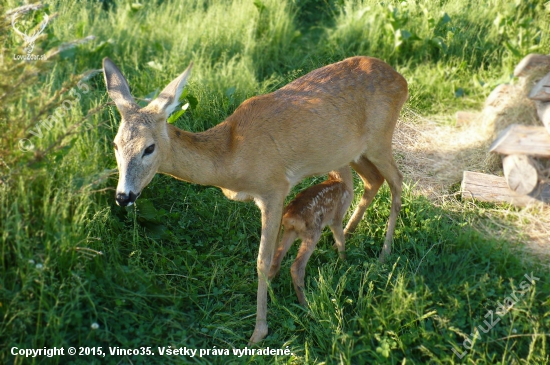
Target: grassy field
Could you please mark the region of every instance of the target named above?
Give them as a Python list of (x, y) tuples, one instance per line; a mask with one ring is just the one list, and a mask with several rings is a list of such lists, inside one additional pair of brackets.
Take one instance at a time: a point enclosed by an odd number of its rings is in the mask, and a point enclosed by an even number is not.
[[(27, 30), (43, 21), (46, 13), (51, 17), (32, 54), (50, 54), (48, 61), (19, 61), (12, 56), (23, 53), (24, 40), (12, 29), (10, 16), (1, 26), (0, 98), (0, 364), (177, 364), (181, 363), (218, 364), (321, 364), (549, 364), (550, 302), (549, 270), (546, 263), (522, 250), (523, 235), (495, 234), (514, 223), (513, 208), (461, 201), (452, 195), (457, 186), (449, 186), (450, 197), (435, 202), (415, 193), (415, 182), (407, 178), (391, 258), (385, 265), (378, 262), (390, 206), (389, 189), (384, 185), (355, 234), (347, 243), (348, 259), (342, 262), (332, 247), (332, 236), (326, 231), (305, 272), (308, 309), (298, 306), (289, 271), (297, 247), (291, 249), (276, 280), (271, 284), (268, 317), (270, 332), (259, 348), (289, 349), (292, 355), (235, 357), (232, 349), (244, 349), (254, 327), (256, 304), (256, 261), (260, 231), (260, 212), (253, 204), (228, 201), (217, 188), (189, 184), (158, 174), (134, 206), (125, 209), (115, 205), (116, 165), (111, 143), (121, 118), (107, 96), (102, 74), (86, 73), (101, 68), (101, 59), (107, 55), (122, 69), (137, 99), (153, 95), (193, 62), (195, 66), (188, 88), (189, 110), (174, 121), (179, 128), (198, 132), (222, 122), (245, 98), (274, 90), (313, 69), (353, 55), (371, 55), (387, 61), (408, 79), (411, 94), (405, 108), (423, 116), (449, 116), (459, 109), (479, 107), (495, 85), (512, 81), (512, 69), (526, 53), (550, 53), (550, 3), (545, 1), (469, 0), (378, 2), (366, 0), (206, 0), (138, 2), (132, 1), (45, 1), (46, 7), (21, 17), (16, 25)], [(107, 356), (12, 356), (11, 349), (70, 348), (101, 348)], [(158, 347), (228, 350), (231, 355), (160, 356)], [(123, 349), (150, 347), (155, 356), (109, 354), (116, 347)], [(91, 35), (96, 39), (69, 49), (64, 44)], [(0, 7), (0, 14), (21, 5), (21, 1), (7, 0)], [(291, 195), (320, 180), (320, 176), (301, 183)], [(356, 179), (356, 198), (363, 188)]]

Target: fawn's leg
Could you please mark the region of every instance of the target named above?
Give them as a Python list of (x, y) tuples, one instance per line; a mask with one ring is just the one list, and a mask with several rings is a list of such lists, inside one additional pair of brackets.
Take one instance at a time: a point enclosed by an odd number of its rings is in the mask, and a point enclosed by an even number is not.
[(289, 229), (285, 229), (284, 234), (280, 243), (279, 244), (269, 272), (268, 279), (271, 280), (277, 275), (280, 269), (281, 264), (282, 260), (297, 237), (296, 231)]
[(303, 291), (304, 291), (304, 283), (305, 269), (308, 261), (312, 254), (319, 239), (321, 234), (320, 229), (319, 231), (305, 237), (303, 237), (301, 245), (299, 249), (297, 257), (293, 264), (291, 268), (291, 274), (294, 286), (298, 299), (299, 303), (303, 306), (307, 305)]
[(332, 231), (335, 242), (335, 247), (337, 248), (340, 259), (344, 260), (346, 259), (345, 246), (345, 238), (344, 231), (342, 227), (341, 222), (337, 222), (339, 223), (331, 225), (329, 227)]

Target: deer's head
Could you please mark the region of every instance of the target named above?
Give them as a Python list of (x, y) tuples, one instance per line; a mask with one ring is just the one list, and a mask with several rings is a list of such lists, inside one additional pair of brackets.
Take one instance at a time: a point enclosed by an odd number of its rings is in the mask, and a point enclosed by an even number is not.
[(166, 120), (179, 104), (179, 99), (191, 70), (192, 63), (181, 75), (175, 79), (152, 101), (146, 107), (140, 108), (136, 103), (131, 95), (128, 83), (116, 65), (106, 57), (103, 61), (103, 68), (108, 94), (115, 103), (122, 117), (118, 132), (113, 142), (119, 173), (119, 179), (116, 191), (116, 201), (118, 205), (123, 206), (132, 205), (146, 185), (152, 180), (160, 165), (164, 155), (169, 153), (170, 145)]

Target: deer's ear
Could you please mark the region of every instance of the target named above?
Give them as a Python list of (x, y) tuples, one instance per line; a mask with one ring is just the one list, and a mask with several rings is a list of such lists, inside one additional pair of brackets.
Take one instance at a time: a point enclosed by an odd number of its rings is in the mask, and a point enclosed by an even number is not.
[(115, 103), (122, 116), (130, 109), (139, 108), (131, 95), (128, 83), (118, 68), (108, 57), (103, 59), (103, 68), (106, 86), (109, 96)]
[(163, 91), (145, 108), (158, 114), (160, 120), (161, 118), (164, 122), (176, 108), (179, 103), (179, 99), (187, 82), (187, 80), (190, 75), (193, 63), (190, 63), (186, 70), (163, 89)]

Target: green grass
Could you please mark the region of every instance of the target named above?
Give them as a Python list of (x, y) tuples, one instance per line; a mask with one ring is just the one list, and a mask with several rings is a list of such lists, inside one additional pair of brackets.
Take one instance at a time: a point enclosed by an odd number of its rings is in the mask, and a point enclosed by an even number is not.
[[(391, 196), (384, 185), (355, 234), (347, 243), (348, 260), (338, 261), (330, 233), (325, 233), (306, 270), (308, 310), (298, 306), (288, 271), (298, 248), (294, 247), (283, 262), (280, 276), (271, 284), (268, 319), (271, 332), (260, 347), (290, 348), (293, 356), (206, 356), (201, 358), (124, 356), (41, 357), (24, 359), (10, 355), (10, 348), (76, 347), (131, 348), (163, 346), (220, 349), (244, 348), (253, 330), (256, 305), (256, 260), (260, 230), (260, 213), (253, 204), (228, 201), (217, 188), (187, 184), (159, 174), (147, 188), (133, 208), (116, 207), (113, 196), (117, 178), (111, 145), (120, 116), (107, 97), (101, 73), (86, 81), (90, 92), (77, 87), (78, 74), (101, 67), (101, 59), (109, 55), (126, 75), (136, 98), (149, 95), (183, 71), (191, 60), (195, 63), (188, 94), (198, 103), (176, 121), (177, 127), (200, 132), (224, 120), (245, 98), (276, 89), (315, 68), (359, 53), (385, 59), (409, 80), (411, 95), (407, 106), (422, 115), (447, 114), (466, 107), (479, 107), (494, 85), (510, 80), (514, 65), (528, 52), (549, 53), (549, 2), (469, 1), (464, 0), (389, 2), (382, 6), (373, 1), (274, 1), (160, 1), (139, 6), (125, 1), (81, 2), (49, 1), (48, 14), (60, 13), (48, 26), (33, 51), (36, 55), (71, 40), (93, 34), (97, 40), (65, 51), (45, 64), (10, 61), (11, 53), (22, 53), (22, 40), (6, 24), (0, 33), (4, 46), (0, 83), (2, 99), (0, 149), (0, 364), (85, 363), (285, 363), (544, 364), (549, 362), (548, 349), (550, 290), (547, 267), (517, 249), (520, 242), (493, 237), (491, 233), (510, 223), (504, 206), (499, 214), (486, 214), (487, 206), (457, 201), (437, 204), (413, 194), (413, 186), (406, 185), (391, 258), (387, 264), (377, 262), (389, 212)], [(463, 351), (462, 341), (519, 285), (527, 272), (541, 278), (490, 332), (479, 337), (461, 360), (451, 350)], [(63, 99), (74, 99), (71, 89), (82, 92), (80, 101), (40, 137), (28, 133), (46, 116), (54, 114)], [(35, 146), (34, 152), (20, 152), (18, 139), (27, 137)], [(102, 109), (79, 124), (89, 110), (104, 105)], [(299, 185), (293, 193), (323, 178), (313, 178)], [(2, 13), (20, 3), (8, 0)], [(35, 81), (16, 83), (27, 76)], [(356, 198), (362, 188), (356, 180)]]

